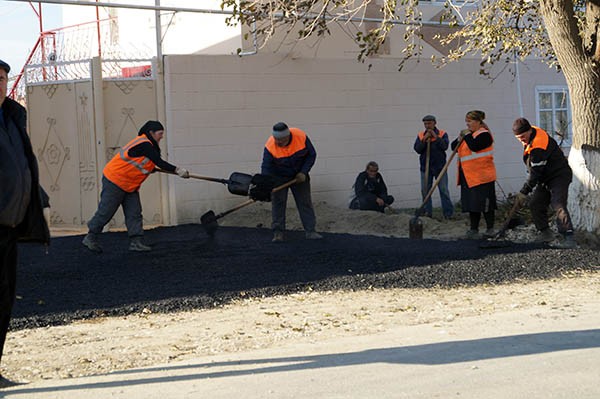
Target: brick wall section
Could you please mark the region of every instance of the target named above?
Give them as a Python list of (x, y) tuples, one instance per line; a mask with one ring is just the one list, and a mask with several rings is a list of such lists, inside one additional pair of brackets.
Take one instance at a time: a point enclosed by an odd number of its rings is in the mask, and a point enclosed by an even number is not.
[[(263, 147), (274, 123), (282, 121), (306, 131), (317, 149), (317, 162), (311, 173), (314, 200), (345, 207), (355, 178), (369, 160), (377, 160), (398, 208), (420, 206), (418, 158), (412, 147), (416, 135), (422, 127), (421, 117), (426, 114), (436, 114), (439, 127), (448, 131), (452, 140), (465, 125), (464, 114), (471, 109), (482, 109), (488, 114), (487, 121), (496, 138), (496, 157), (499, 180), (498, 196), (519, 189), (526, 174), (520, 158), (520, 144), (513, 138), (510, 127), (518, 112), (516, 84), (511, 73), (504, 73), (493, 81), (479, 77), (479, 61), (466, 61), (437, 70), (425, 60), (411, 63), (398, 73), (397, 59), (375, 59), (369, 66), (349, 59), (292, 59), (277, 55), (260, 54), (241, 58), (234, 56), (177, 55), (165, 57), (165, 88), (169, 160), (199, 174), (226, 178), (234, 171), (259, 173)], [(222, 211), (245, 199), (228, 193), (223, 185), (208, 182), (175, 180), (171, 187), (177, 223), (197, 222), (206, 210)], [(534, 86), (544, 84), (563, 84), (562, 76), (535, 62), (530, 62), (520, 75), (525, 117), (535, 121)], [(451, 195), (458, 202), (460, 192), (455, 185), (456, 167), (454, 161), (449, 170)], [(439, 197), (434, 194), (434, 206), (439, 206)]]

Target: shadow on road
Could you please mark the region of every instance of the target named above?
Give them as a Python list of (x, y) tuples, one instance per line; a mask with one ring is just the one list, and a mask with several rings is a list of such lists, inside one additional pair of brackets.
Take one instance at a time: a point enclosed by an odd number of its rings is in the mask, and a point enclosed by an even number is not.
[[(274, 373), (380, 363), (402, 364), (438, 365), (486, 360), (491, 359), (532, 355), (562, 351), (596, 348), (600, 347), (600, 329), (587, 330), (550, 332), (497, 337), (464, 341), (445, 342), (403, 347), (381, 348), (355, 352), (318, 355), (252, 359), (227, 362), (212, 362), (180, 366), (169, 366), (116, 372), (103, 376), (114, 377), (112, 381), (37, 388), (24, 388), (11, 390), (7, 393), (12, 395), (122, 387), (141, 385), (221, 378), (269, 373)], [(145, 374), (156, 372), (162, 373), (186, 370), (188, 374), (159, 377), (141, 377)], [(221, 367), (223, 371), (210, 371)], [(123, 380), (125, 374), (129, 379)]]

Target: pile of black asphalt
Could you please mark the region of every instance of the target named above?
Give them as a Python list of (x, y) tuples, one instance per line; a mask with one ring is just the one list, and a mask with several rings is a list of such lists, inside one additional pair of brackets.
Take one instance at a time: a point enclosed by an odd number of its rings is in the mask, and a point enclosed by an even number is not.
[(154, 247), (150, 253), (129, 253), (127, 233), (104, 233), (98, 238), (105, 251), (99, 255), (93, 253), (81, 245), (82, 236), (71, 236), (53, 239), (47, 254), (42, 246), (30, 244), (20, 245), (17, 296), (11, 328), (20, 329), (69, 323), (75, 320), (140, 313), (145, 309), (155, 313), (208, 308), (223, 305), (235, 299), (289, 294), (309, 290), (358, 290), (372, 288), (416, 288), (468, 286), (550, 278), (573, 271), (600, 270), (600, 252), (588, 249), (555, 250), (536, 244), (515, 244), (503, 248), (481, 249), (480, 242), (467, 240), (445, 241), (325, 233), (323, 240), (305, 240), (303, 232), (289, 232), (284, 243), (271, 243), (271, 231), (261, 228), (220, 227), (212, 240), (205, 233), (201, 225), (192, 224), (148, 230), (144, 239)]

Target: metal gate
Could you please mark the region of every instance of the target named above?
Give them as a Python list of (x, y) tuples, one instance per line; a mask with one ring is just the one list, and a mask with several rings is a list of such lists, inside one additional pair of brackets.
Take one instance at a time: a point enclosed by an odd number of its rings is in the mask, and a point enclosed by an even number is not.
[[(97, 58), (92, 60), (49, 65), (29, 65), (26, 70), (26, 96), (29, 130), (34, 150), (38, 158), (41, 183), (50, 196), (51, 210), (51, 226), (56, 227), (83, 228), (97, 208), (101, 187), (102, 168), (118, 149), (136, 136), (139, 128), (149, 119), (159, 120), (155, 63), (150, 60), (136, 60), (127, 64), (123, 61), (102, 61)], [(164, 222), (162, 211), (161, 179), (152, 175), (141, 189), (144, 224), (160, 224)], [(108, 226), (113, 227), (124, 227), (123, 213), (119, 210)]]

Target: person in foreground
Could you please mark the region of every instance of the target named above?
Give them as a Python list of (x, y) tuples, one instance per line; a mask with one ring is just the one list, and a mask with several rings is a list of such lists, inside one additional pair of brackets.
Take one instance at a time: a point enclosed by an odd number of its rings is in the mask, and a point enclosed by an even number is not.
[(463, 212), (469, 212), (470, 222), (470, 228), (465, 235), (467, 239), (477, 239), (481, 237), (479, 233), (479, 225), (482, 212), (485, 218), (486, 226), (485, 237), (491, 237), (495, 236), (494, 225), (495, 209), (497, 208), (495, 191), (496, 171), (493, 154), (494, 150), (494, 140), (492, 134), (484, 121), (485, 113), (479, 110), (472, 110), (467, 113), (465, 119), (467, 129), (461, 131), (460, 137), (451, 143), (453, 151), (458, 144), (458, 183), (461, 188), (461, 204)]
[[(28, 241), (49, 244), (50, 236), (48, 226), (44, 217), (38, 166), (26, 128), (26, 110), (17, 102), (7, 97), (9, 65), (0, 59), (0, 363), (9, 326), (16, 293), (16, 281), (18, 257), (17, 241)], [(0, 389), (15, 385), (14, 382), (0, 375)]]
[(379, 172), (379, 167), (376, 162), (370, 161), (366, 166), (365, 171), (359, 173), (353, 186), (354, 192), (354, 197), (350, 203), (349, 208), (361, 210), (371, 210), (380, 212), (384, 212), (386, 206), (391, 205), (394, 201), (393, 196), (388, 195), (387, 188), (382, 176)]
[[(516, 197), (520, 207), (527, 202), (527, 196), (532, 192), (529, 204), (534, 223), (539, 232), (538, 241), (549, 242), (551, 247), (558, 248), (575, 248), (577, 244), (574, 238), (572, 222), (567, 208), (568, 188), (572, 180), (572, 171), (565, 156), (557, 142), (539, 127), (532, 126), (526, 118), (519, 118), (514, 121), (512, 129), (515, 136), (524, 146), (523, 160), (527, 167), (529, 174), (527, 180)], [(549, 204), (556, 213), (556, 226), (563, 239), (555, 241), (553, 232), (549, 229), (547, 212)]]
[[(316, 232), (316, 218), (311, 197), (311, 190), (309, 173), (316, 160), (316, 151), (306, 133), (300, 129), (293, 127), (289, 127), (283, 122), (278, 122), (273, 127), (272, 134), (268, 139), (264, 148), (261, 169), (262, 174), (272, 176), (278, 186), (296, 178), (296, 183), (290, 187), (292, 192), (307, 239), (322, 239), (321, 235)], [(288, 189), (286, 188), (272, 194), (272, 218), (273, 242), (283, 242), (286, 223), (286, 212)]]
[(139, 252), (150, 251), (151, 247), (143, 242), (143, 229), (142, 208), (139, 193), (140, 186), (157, 167), (168, 172), (174, 172), (183, 178), (189, 178), (189, 173), (186, 169), (170, 164), (162, 159), (159, 143), (164, 136), (164, 126), (158, 121), (148, 121), (139, 129), (138, 136), (122, 147), (118, 153), (108, 162), (103, 171), (101, 196), (97, 211), (87, 224), (89, 231), (81, 243), (93, 252), (100, 253), (102, 249), (98, 242), (98, 236), (114, 215), (121, 205), (125, 216), (125, 221), (130, 241), (129, 250)]

